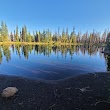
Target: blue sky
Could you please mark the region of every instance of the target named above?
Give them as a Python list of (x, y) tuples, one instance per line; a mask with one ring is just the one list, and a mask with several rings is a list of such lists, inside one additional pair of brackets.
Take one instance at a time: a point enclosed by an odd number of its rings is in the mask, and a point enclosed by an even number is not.
[(0, 21), (2, 20), (6, 22), (10, 31), (15, 29), (15, 28), (17, 24), (20, 29), (22, 25), (26, 24), (29, 30), (39, 30), (48, 29), (48, 28), (53, 31), (56, 31), (59, 26), (62, 29), (68, 27), (70, 31), (74, 25), (76, 29), (76, 31), (80, 31), (83, 32), (88, 30), (89, 31), (93, 30), (94, 29), (98, 31), (102, 31), (106, 28), (109, 28), (110, 26), (110, 0), (0, 0)]

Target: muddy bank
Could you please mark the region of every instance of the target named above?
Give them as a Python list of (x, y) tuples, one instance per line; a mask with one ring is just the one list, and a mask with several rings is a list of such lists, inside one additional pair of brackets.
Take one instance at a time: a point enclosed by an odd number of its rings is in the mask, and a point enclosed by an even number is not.
[(32, 80), (24, 78), (7, 76), (0, 76), (0, 94), (4, 88), (9, 86), (13, 86), (17, 87), (19, 91), (18, 92), (15, 96), (7, 99), (0, 96), (0, 110), (110, 110), (110, 74), (108, 73), (93, 73), (91, 74), (81, 75), (74, 77), (69, 78), (64, 80), (51, 82), (45, 81)]

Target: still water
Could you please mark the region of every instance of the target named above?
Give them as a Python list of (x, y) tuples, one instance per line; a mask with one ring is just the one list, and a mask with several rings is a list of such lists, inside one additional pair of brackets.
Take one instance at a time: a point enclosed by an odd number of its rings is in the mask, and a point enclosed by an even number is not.
[(72, 76), (80, 74), (82, 74), (94, 72), (103, 72), (108, 71), (110, 66), (109, 63), (109, 57), (106, 57), (103, 53), (99, 52), (101, 51), (105, 48), (93, 46), (92, 47), (86, 46), (53, 46), (39, 45), (41, 46), (35, 45), (3, 45), (1, 46), (0, 47), (0, 74), (2, 74), (18, 76), (26, 77), (34, 79), (56, 80), (63, 79)]

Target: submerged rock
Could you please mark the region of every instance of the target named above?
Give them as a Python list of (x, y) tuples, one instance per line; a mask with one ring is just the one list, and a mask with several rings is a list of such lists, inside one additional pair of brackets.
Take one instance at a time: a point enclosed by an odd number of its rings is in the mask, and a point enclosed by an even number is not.
[(6, 98), (14, 96), (17, 91), (18, 93), (18, 89), (15, 87), (8, 87), (4, 89), (2, 93), (2, 97), (5, 97)]

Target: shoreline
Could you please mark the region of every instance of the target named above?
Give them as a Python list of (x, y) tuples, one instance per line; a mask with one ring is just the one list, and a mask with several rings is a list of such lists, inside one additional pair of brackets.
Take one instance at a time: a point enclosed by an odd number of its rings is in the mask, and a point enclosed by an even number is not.
[[(67, 45), (65, 46), (71, 45), (75, 46), (80, 45), (87, 45), (89, 44), (77, 43), (73, 44), (75, 43), (64, 43), (58, 42), (54, 43), (53, 41), (53, 43), (49, 43), (39, 42), (0, 42), (0, 45), (5, 45), (3, 44), (8, 45), (12, 44), (23, 45), (56, 45), (54, 46), (61, 45)], [(88, 45), (101, 46), (106, 46), (106, 44), (90, 44)]]
[(37, 42), (0, 42), (0, 45), (7, 44), (17, 44), (22, 45), (20, 44), (29, 45), (84, 45), (80, 43), (75, 44), (71, 43), (59, 43), (61, 42), (57, 43), (59, 42), (55, 43), (51, 43)]
[(8, 99), (2, 98), (0, 95), (0, 110), (33, 110), (80, 110), (109, 110), (110, 108), (110, 103), (109, 99), (110, 95), (110, 74), (105, 72), (101, 72), (103, 73), (93, 73), (75, 76), (76, 77), (71, 77), (66, 79), (48, 83), (47, 81), (47, 83), (44, 81), (38, 80), (34, 80), (21, 77), (13, 76), (0, 75), (0, 84), (1, 82), (0, 93), (1, 93), (3, 89), (9, 86), (14, 86), (18, 88), (18, 92), (15, 96)]

